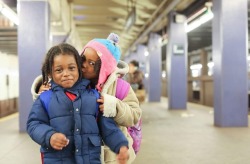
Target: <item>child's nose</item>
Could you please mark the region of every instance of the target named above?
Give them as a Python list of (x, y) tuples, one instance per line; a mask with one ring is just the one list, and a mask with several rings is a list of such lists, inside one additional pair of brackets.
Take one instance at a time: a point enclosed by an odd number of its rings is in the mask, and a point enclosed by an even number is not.
[(87, 64), (85, 60), (82, 64), (82, 67), (85, 68), (86, 68)]
[(69, 71), (68, 70), (64, 70), (63, 75), (65, 76), (69, 76)]

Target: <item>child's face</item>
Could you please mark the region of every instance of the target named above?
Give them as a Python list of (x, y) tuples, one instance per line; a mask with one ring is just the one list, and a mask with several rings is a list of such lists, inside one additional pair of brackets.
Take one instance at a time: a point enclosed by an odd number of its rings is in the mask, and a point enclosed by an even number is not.
[(134, 64), (130, 63), (128, 64), (129, 66), (129, 73), (134, 73), (137, 69), (137, 68)]
[(52, 67), (52, 77), (53, 81), (64, 88), (70, 88), (75, 84), (79, 77), (79, 73), (78, 71), (77, 64), (73, 55), (64, 54), (64, 55), (61, 54), (54, 57), (54, 61)]
[(96, 62), (99, 58), (99, 56), (98, 56), (96, 51), (94, 49), (90, 48), (86, 48), (83, 55), (85, 56), (86, 60), (82, 63), (82, 67), (83, 77), (90, 80), (92, 79), (96, 79), (99, 75), (97, 75), (94, 69)]

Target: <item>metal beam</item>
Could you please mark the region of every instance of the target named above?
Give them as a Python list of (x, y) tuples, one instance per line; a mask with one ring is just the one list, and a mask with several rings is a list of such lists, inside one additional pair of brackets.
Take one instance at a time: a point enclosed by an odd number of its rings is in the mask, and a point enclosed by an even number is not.
[[(143, 31), (143, 32), (138, 38), (130, 47), (135, 47), (140, 41), (141, 40), (150, 32), (151, 32), (156, 25), (159, 24), (159, 23), (163, 18), (164, 17), (172, 10), (174, 9), (174, 7), (178, 5), (178, 3), (182, 0), (175, 0), (171, 2), (172, 3), (168, 5), (166, 9), (162, 12), (160, 16), (157, 17), (157, 20), (156, 18), (152, 24), (150, 24), (150, 26), (148, 28)], [(128, 49), (125, 54), (127, 54), (129, 50), (130, 49)]]

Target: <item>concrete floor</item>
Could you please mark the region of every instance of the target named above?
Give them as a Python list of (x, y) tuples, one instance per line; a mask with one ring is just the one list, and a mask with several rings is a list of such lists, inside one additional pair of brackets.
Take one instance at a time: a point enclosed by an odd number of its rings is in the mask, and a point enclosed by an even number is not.
[[(141, 149), (134, 164), (250, 164), (250, 131), (249, 127), (245, 128), (220, 128), (213, 126), (213, 109), (211, 108), (195, 104), (189, 103), (188, 104), (187, 110), (167, 110), (167, 99), (163, 97), (160, 103), (146, 103), (142, 104), (143, 114), (143, 137)], [(39, 146), (31, 140), (27, 134), (18, 132), (18, 114), (14, 114), (0, 120), (0, 164), (41, 164), (40, 159)]]

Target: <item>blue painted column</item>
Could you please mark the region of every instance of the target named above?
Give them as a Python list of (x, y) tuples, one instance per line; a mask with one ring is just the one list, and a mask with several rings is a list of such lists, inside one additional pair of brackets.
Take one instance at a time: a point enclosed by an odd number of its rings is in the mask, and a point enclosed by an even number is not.
[(172, 12), (169, 16), (168, 36), (167, 55), (167, 78), (168, 84), (167, 88), (168, 92), (168, 108), (171, 109), (186, 109), (187, 101), (187, 35), (185, 31), (185, 26), (184, 22), (182, 23), (175, 23), (174, 18), (176, 13)]
[(145, 74), (146, 69), (145, 71), (145, 65), (146, 59), (145, 52), (147, 51), (147, 47), (145, 45), (139, 44), (137, 47), (137, 57), (139, 58), (135, 59), (140, 63), (140, 70)]
[(147, 51), (147, 47), (145, 45), (141, 44), (140, 43), (137, 47), (137, 54), (138, 58), (137, 60), (140, 64), (140, 68), (139, 68), (144, 74), (144, 78), (143, 83), (146, 91), (148, 91), (147, 82), (145, 77), (146, 69), (145, 64), (146, 66), (146, 59), (145, 52)]
[(148, 84), (148, 102), (159, 102), (161, 97), (161, 41), (161, 36), (155, 33), (150, 33), (149, 37), (148, 48), (149, 53), (147, 67), (148, 68), (147, 73), (148, 71), (148, 80), (147, 78)]
[(41, 67), (47, 50), (49, 45), (49, 5), (47, 1), (23, 0), (18, 1), (19, 6), (19, 10), (18, 14), (19, 18), (18, 37), (18, 46), (19, 68), (19, 128), (20, 132), (26, 132), (26, 124), (27, 118), (33, 102), (31, 94), (31, 86), (33, 81), (37, 76), (41, 74)]
[(137, 47), (137, 53), (138, 59), (137, 59), (139, 62), (144, 64), (146, 60), (144, 59), (146, 59), (145, 52), (147, 51), (147, 47), (145, 45), (139, 44)]
[(128, 63), (133, 60), (138, 60), (137, 57), (137, 53), (134, 51), (130, 52), (125, 58), (124, 61)]
[(129, 63), (130, 59), (130, 54), (128, 54), (123, 60), (127, 63)]
[(247, 93), (248, 89), (247, 66), (248, 44), (248, 15), (247, 0), (232, 1), (224, 0), (217, 0), (213, 2), (213, 12), (214, 12), (212, 37), (213, 45), (212, 50), (213, 54), (214, 68), (214, 73), (213, 77), (214, 81), (214, 122), (215, 126), (224, 127), (243, 127), (248, 126), (248, 97)]

